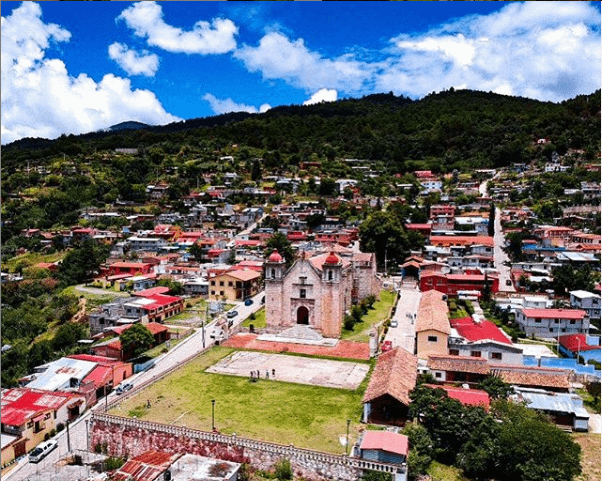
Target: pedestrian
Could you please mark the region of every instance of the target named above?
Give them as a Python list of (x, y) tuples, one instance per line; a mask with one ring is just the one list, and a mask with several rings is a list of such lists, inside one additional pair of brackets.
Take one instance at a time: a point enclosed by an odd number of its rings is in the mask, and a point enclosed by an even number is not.
[(275, 377), (275, 369), (272, 369), (272, 377), (276, 378)]
[(266, 379), (269, 379), (269, 370), (266, 370)]
[(150, 409), (151, 405), (151, 403), (149, 399), (147, 399), (147, 408)]
[(254, 372), (252, 371), (250, 371), (250, 379), (253, 379), (254, 376)]

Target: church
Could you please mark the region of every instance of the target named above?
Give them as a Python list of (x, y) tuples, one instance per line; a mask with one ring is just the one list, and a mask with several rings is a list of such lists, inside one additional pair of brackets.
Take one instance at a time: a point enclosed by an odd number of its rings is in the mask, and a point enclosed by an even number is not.
[(267, 328), (282, 330), (298, 325), (306, 325), (320, 333), (323, 337), (340, 338), (343, 317), (350, 309), (352, 305), (371, 294), (377, 296), (380, 290), (380, 282), (376, 274), (376, 260), (374, 254), (358, 252), (336, 246), (328, 252), (313, 254), (303, 252), (291, 267), (287, 270), (283, 258), (275, 249), (265, 262), (265, 303)]

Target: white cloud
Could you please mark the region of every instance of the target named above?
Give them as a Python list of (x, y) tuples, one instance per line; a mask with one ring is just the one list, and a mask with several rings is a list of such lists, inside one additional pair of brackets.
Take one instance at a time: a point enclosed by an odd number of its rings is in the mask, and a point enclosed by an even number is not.
[(250, 72), (261, 72), (264, 79), (282, 79), (294, 86), (309, 90), (315, 90), (321, 88), (331, 88), (356, 92), (361, 90), (363, 85), (371, 76), (378, 65), (355, 60), (350, 54), (331, 59), (323, 58), (319, 53), (309, 50), (305, 45), (303, 39), (292, 41), (280, 32), (271, 32), (262, 37), (257, 48), (245, 45), (234, 52), (233, 56), (241, 61)]
[(318, 103), (323, 102), (331, 102), (337, 100), (337, 90), (331, 90), (323, 88), (314, 93), (310, 98), (304, 102), (303, 101), (303, 105), (309, 105)]
[(238, 32), (238, 28), (230, 19), (216, 18), (210, 22), (204, 21), (198, 21), (193, 27), (192, 31), (185, 31), (167, 24), (163, 19), (163, 13), (161, 5), (152, 1), (136, 2), (124, 10), (117, 18), (124, 20), (127, 26), (132, 29), (137, 36), (146, 38), (149, 45), (158, 47), (169, 52), (193, 54), (221, 54), (229, 52), (236, 48), (235, 36)]
[(139, 52), (129, 49), (127, 45), (115, 42), (108, 47), (109, 57), (113, 60), (124, 70), (130, 75), (137, 75), (154, 76), (158, 69), (159, 65), (159, 59), (157, 55), (151, 54), (146, 50)]
[(221, 114), (231, 112), (263, 113), (267, 111), (272, 107), (269, 104), (265, 103), (258, 108), (249, 105), (238, 103), (229, 98), (227, 99), (219, 99), (207, 92), (203, 97), (209, 104), (214, 113)]
[(84, 73), (74, 77), (70, 76), (64, 63), (58, 59), (45, 58), (45, 51), (53, 42), (68, 41), (71, 33), (53, 24), (45, 24), (41, 19), (41, 7), (36, 3), (24, 2), (7, 17), (2, 17), (1, 40), (2, 45), (1, 72), (1, 139), (4, 144), (23, 137), (36, 137), (55, 138), (64, 133), (83, 133), (100, 129), (123, 121), (134, 120), (151, 124), (162, 124), (180, 119), (166, 112), (154, 94), (147, 90), (133, 90), (130, 81), (110, 74), (104, 76), (98, 83)]
[(401, 35), (391, 40), (398, 52), (398, 56), (388, 58), (389, 66), (375, 78), (376, 90), (394, 92), (417, 97), (457, 85), (467, 88), (554, 101), (562, 100), (600, 88), (600, 15), (596, 8), (584, 2), (515, 2), (488, 16), (470, 16), (413, 37)]

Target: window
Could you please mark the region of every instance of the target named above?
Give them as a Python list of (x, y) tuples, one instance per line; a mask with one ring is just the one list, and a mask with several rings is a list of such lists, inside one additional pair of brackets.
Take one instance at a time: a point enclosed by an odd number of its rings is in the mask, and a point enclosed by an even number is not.
[(459, 350), (457, 349), (450, 349), (449, 352), (450, 355), (459, 356)]
[(441, 374), (440, 372), (436, 372), (435, 375), (436, 378), (441, 378)]
[(561, 332), (566, 332), (566, 330), (567, 329), (563, 328), (562, 327)]
[(428, 341), (431, 342), (437, 342), (438, 339), (437, 336), (428, 336)]
[(224, 286), (224, 281), (220, 281), (220, 285), (219, 283), (220, 287), (222, 287)]
[(223, 296), (224, 295), (224, 291), (220, 291), (220, 296)]
[(305, 299), (306, 297), (306, 289), (300, 289), (300, 298), (301, 298)]
[(229, 281), (228, 284), (229, 287), (232, 287), (233, 286), (233, 282), (231, 281)]
[(275, 269), (272, 268), (271, 271), (271, 278), (275, 279), (276, 277)]
[(549, 332), (553, 332), (555, 330), (553, 328), (549, 328)]
[(535, 319), (536, 324), (537, 323), (541, 323), (541, 319), (537, 318), (539, 319)]
[(333, 279), (333, 275), (332, 271), (329, 271), (328, 274), (328, 280), (332, 280)]
[(570, 324), (573, 325), (577, 322), (574, 320), (570, 320)]
[(212, 280), (211, 283), (212, 286), (215, 286), (216, 284), (215, 280)]
[(481, 357), (481, 351), (471, 351), (471, 354), (469, 354), (473, 357)]
[(491, 354), (491, 358), (494, 359), (498, 360), (502, 360), (502, 353), (496, 352), (492, 352)]
[(554, 324), (559, 324), (560, 320), (558, 319), (554, 319)]
[(215, 290), (211, 290), (211, 295), (215, 295)]

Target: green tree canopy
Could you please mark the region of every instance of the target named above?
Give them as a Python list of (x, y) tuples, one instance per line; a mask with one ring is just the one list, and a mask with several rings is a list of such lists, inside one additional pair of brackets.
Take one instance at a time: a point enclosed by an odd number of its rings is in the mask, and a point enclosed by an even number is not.
[(155, 342), (154, 337), (150, 330), (144, 324), (135, 324), (123, 332), (122, 333), (119, 338), (122, 346), (123, 352), (129, 354), (128, 358), (135, 358), (153, 346), (154, 342)]
[(290, 267), (294, 262), (296, 256), (291, 243), (284, 234), (280, 232), (276, 232), (267, 240), (266, 244), (266, 248), (264, 252), (264, 257), (266, 258), (276, 249), (285, 260), (286, 268)]

